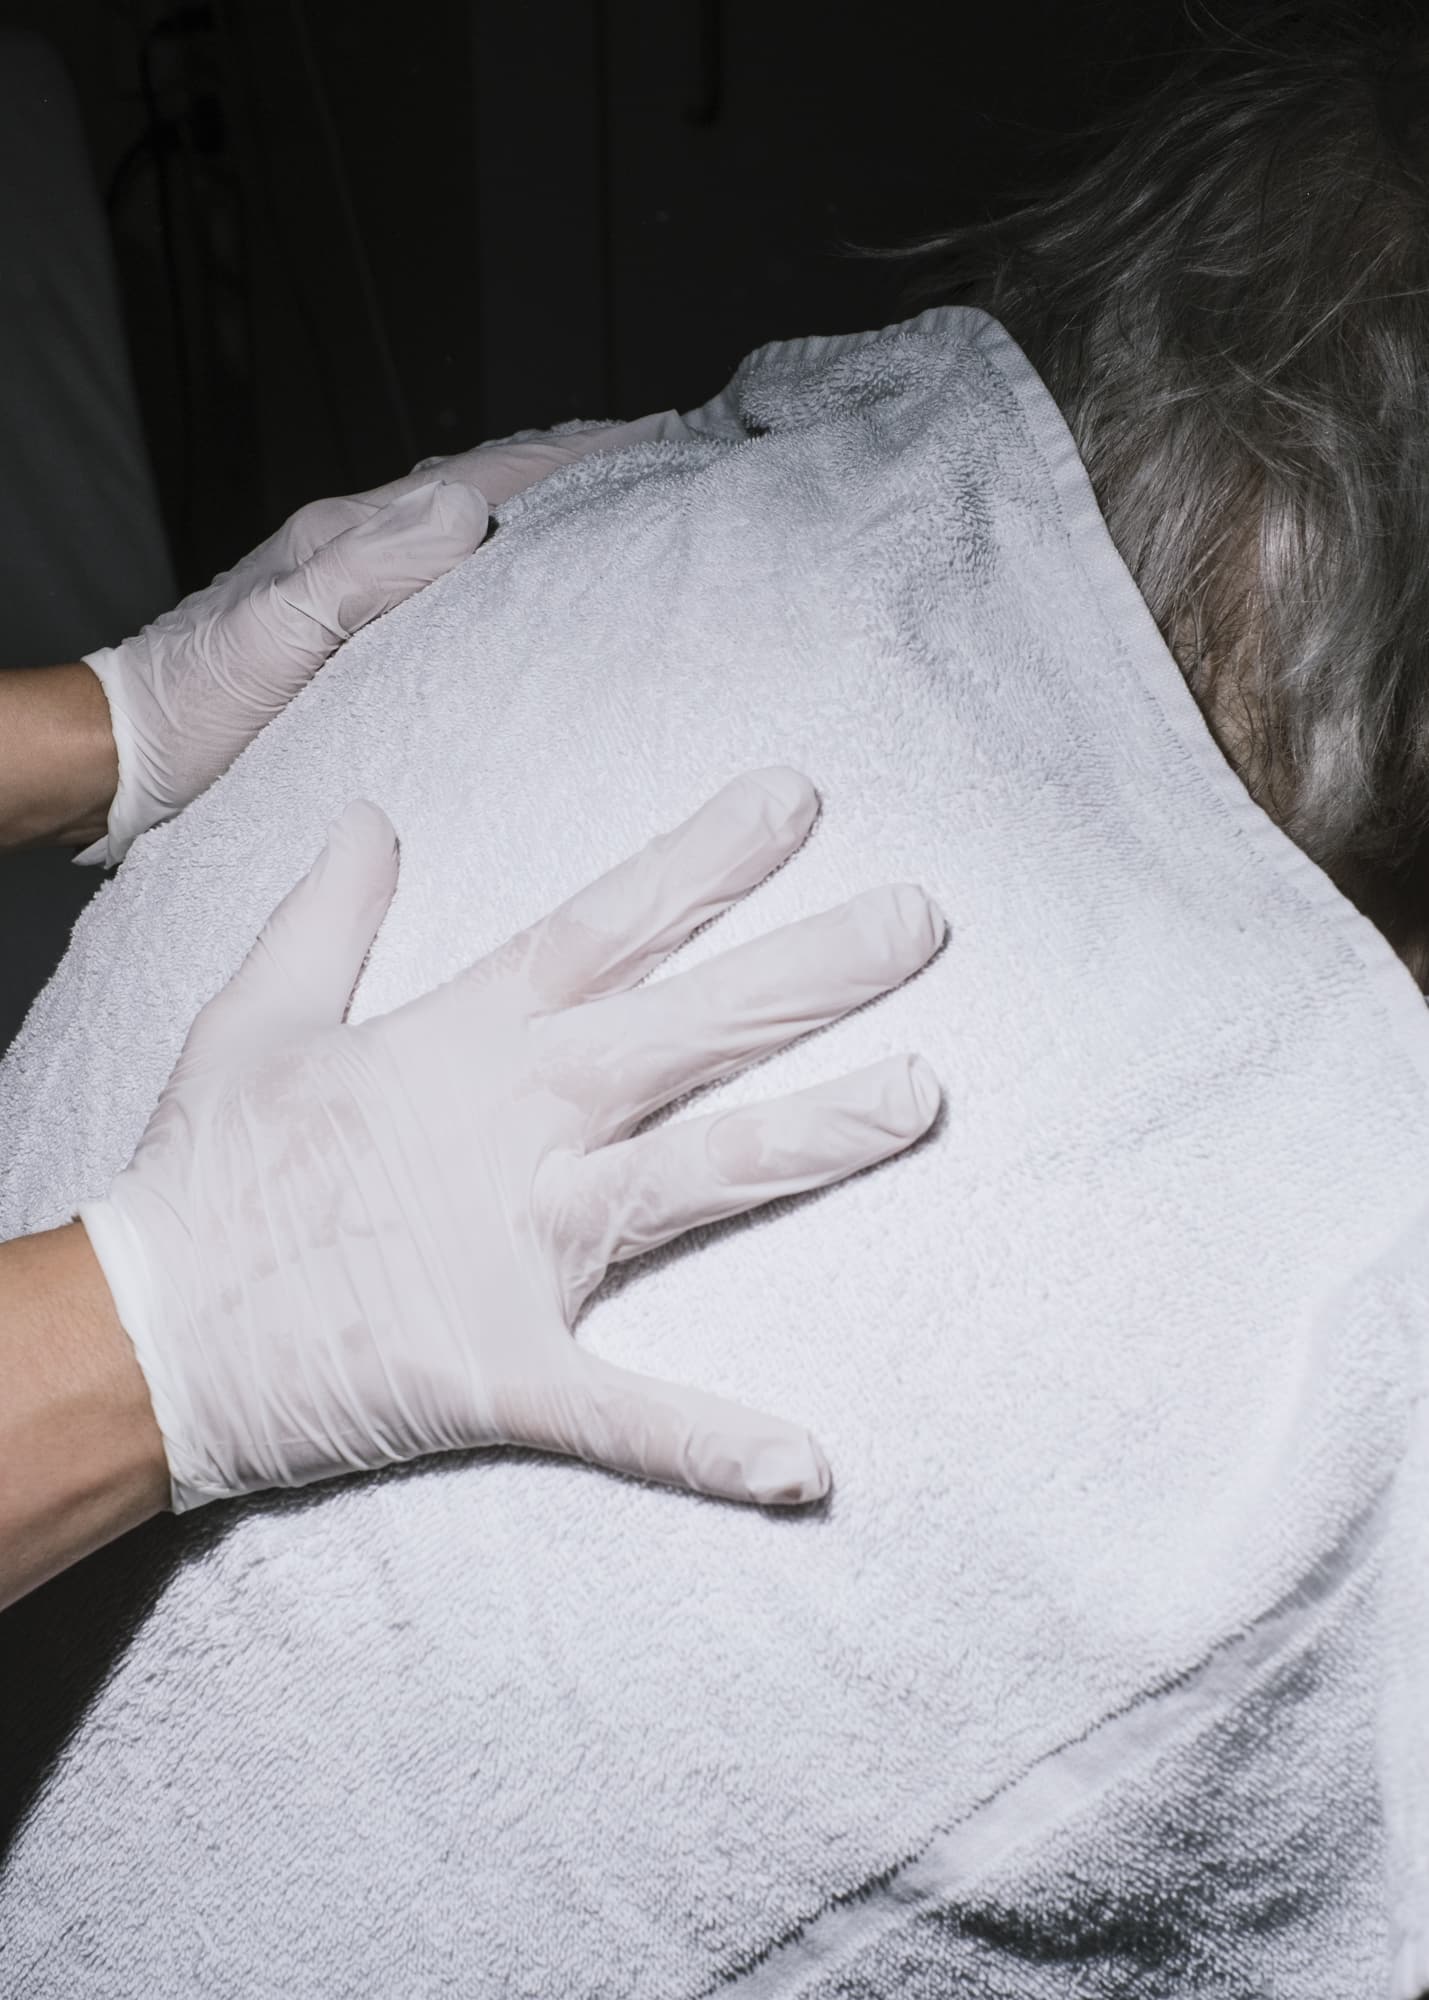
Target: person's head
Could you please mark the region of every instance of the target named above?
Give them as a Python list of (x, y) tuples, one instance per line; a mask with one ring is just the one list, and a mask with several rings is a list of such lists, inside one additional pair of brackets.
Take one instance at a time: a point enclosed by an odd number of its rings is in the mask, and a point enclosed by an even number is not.
[(1055, 398), (1077, 443), (1111, 533), (1221, 747), (1261, 805), (1382, 931), (1429, 991), (1429, 34), (1410, 0), (1235, 8), (1235, 27), (1192, 20), (1200, 40), (1132, 111), (1080, 128), (1074, 139), (1103, 142), (1093, 164), (1019, 192), (1011, 213), (894, 246), (845, 245), (857, 255), (909, 259), (929, 266), (901, 294), (909, 309), (944, 302), (981, 306), (1008, 329)]

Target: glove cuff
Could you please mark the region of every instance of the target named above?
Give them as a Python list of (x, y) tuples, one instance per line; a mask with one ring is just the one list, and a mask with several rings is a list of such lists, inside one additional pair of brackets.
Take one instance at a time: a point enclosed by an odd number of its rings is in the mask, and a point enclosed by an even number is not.
[(142, 762), (135, 728), (119, 695), (123, 647), (110, 647), (80, 656), (99, 681), (107, 699), (118, 764), (118, 780), (104, 836), (72, 858), (77, 865), (118, 866), (137, 837), (165, 817), (145, 794), (138, 774)]
[(118, 1319), (131, 1342), (150, 1397), (169, 1469), (171, 1510), (177, 1514), (226, 1496), (206, 1475), (208, 1469), (187, 1451), (182, 1442), (186, 1429), (181, 1401), (174, 1396), (150, 1332), (156, 1302), (151, 1265), (137, 1231), (112, 1198), (79, 1203), (76, 1213), (85, 1230), (111, 1294)]

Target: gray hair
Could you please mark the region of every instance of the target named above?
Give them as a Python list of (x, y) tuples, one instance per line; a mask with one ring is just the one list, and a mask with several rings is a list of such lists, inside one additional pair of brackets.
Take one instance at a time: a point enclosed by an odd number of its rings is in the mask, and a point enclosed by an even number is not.
[(948, 302), (982, 306), (1017, 340), (1064, 414), (1115, 542), (1220, 746), (1258, 802), (1380, 930), (1429, 992), (1429, 131), (1429, 39), (1412, 5), (1282, 4), (1237, 10), (1238, 29), (1222, 41), (1202, 36), (1147, 98), (1072, 135), (1113, 143), (1087, 167), (1018, 189), (1012, 212), (887, 247), (839, 240), (845, 254), (933, 262), (901, 295), (906, 307)]

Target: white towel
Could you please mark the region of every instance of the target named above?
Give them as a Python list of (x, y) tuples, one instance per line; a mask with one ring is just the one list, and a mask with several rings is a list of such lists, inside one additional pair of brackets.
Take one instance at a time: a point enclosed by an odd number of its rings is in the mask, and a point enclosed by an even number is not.
[(803, 850), (654, 976), (664, 977), (880, 882), (920, 881), (949, 915), (949, 946), (906, 987), (662, 1115), (754, 1102), (909, 1049), (941, 1076), (946, 1108), (918, 1148), (844, 1183), (699, 1232), (612, 1274), (577, 1336), (622, 1365), (689, 1380), (808, 1424), (831, 1456), (831, 1500), (793, 1514), (716, 1502), (530, 1452), (470, 1453), (165, 1523), (181, 1560), (80, 1721), (13, 1847), (0, 1910), (3, 1993), (31, 2000), (333, 2000), (355, 1994), (683, 2000), (705, 1993), (1410, 1996), (1429, 1975), (1424, 1683), (1429, 1441), (1423, 1416), (1429, 1291), (1429, 1019), (1412, 979), (1377, 933), (1258, 809), (1222, 758), (1109, 537), (1067, 428), (1020, 349), (982, 312), (940, 307), (880, 333), (776, 342), (749, 356), (688, 437), (581, 460), (498, 510), (501, 531), (467, 563), (360, 635), (193, 808), (145, 838), (87, 911), (0, 1076), (4, 1234), (58, 1224), (128, 1161), (196, 1009), (229, 976), (348, 798), (378, 800), (401, 835), (401, 883), (352, 1007), (361, 1020), (445, 979), (685, 816), (739, 771), (787, 762), (814, 780), (824, 809)]

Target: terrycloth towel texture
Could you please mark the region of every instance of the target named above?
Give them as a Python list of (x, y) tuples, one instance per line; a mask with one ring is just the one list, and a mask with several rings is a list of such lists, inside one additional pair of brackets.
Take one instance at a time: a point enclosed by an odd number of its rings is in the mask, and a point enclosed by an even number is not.
[(400, 888), (354, 1001), (354, 1019), (389, 1009), (501, 943), (749, 768), (792, 763), (820, 788), (824, 811), (801, 852), (654, 976), (661, 978), (877, 883), (920, 881), (949, 914), (951, 941), (924, 974), (842, 1022), (660, 1116), (753, 1102), (909, 1049), (942, 1078), (946, 1110), (921, 1146), (852, 1180), (700, 1232), (613, 1274), (577, 1329), (594, 1350), (806, 1421), (831, 1456), (831, 1500), (793, 1515), (715, 1502), (529, 1452), (464, 1454), (171, 1523), (190, 1550), (88, 1709), (14, 1846), (0, 1911), (3, 1994), (33, 2000), (333, 2000), (354, 1994), (676, 2000), (707, 1994), (1410, 1996), (1429, 1978), (1425, 1353), (1429, 1308), (1429, 1020), (1413, 981), (1379, 936), (1260, 811), (1223, 760), (1109, 537), (1064, 420), (1017, 346), (982, 312), (940, 307), (880, 333), (778, 342), (751, 354), (687, 436), (577, 463), (505, 506), (490, 545), (359, 637), (191, 810), (144, 839), (85, 915), (0, 1078), (5, 1234), (58, 1224), (129, 1159), (196, 1009), (230, 975), (349, 797), (380, 801), (402, 836)]

